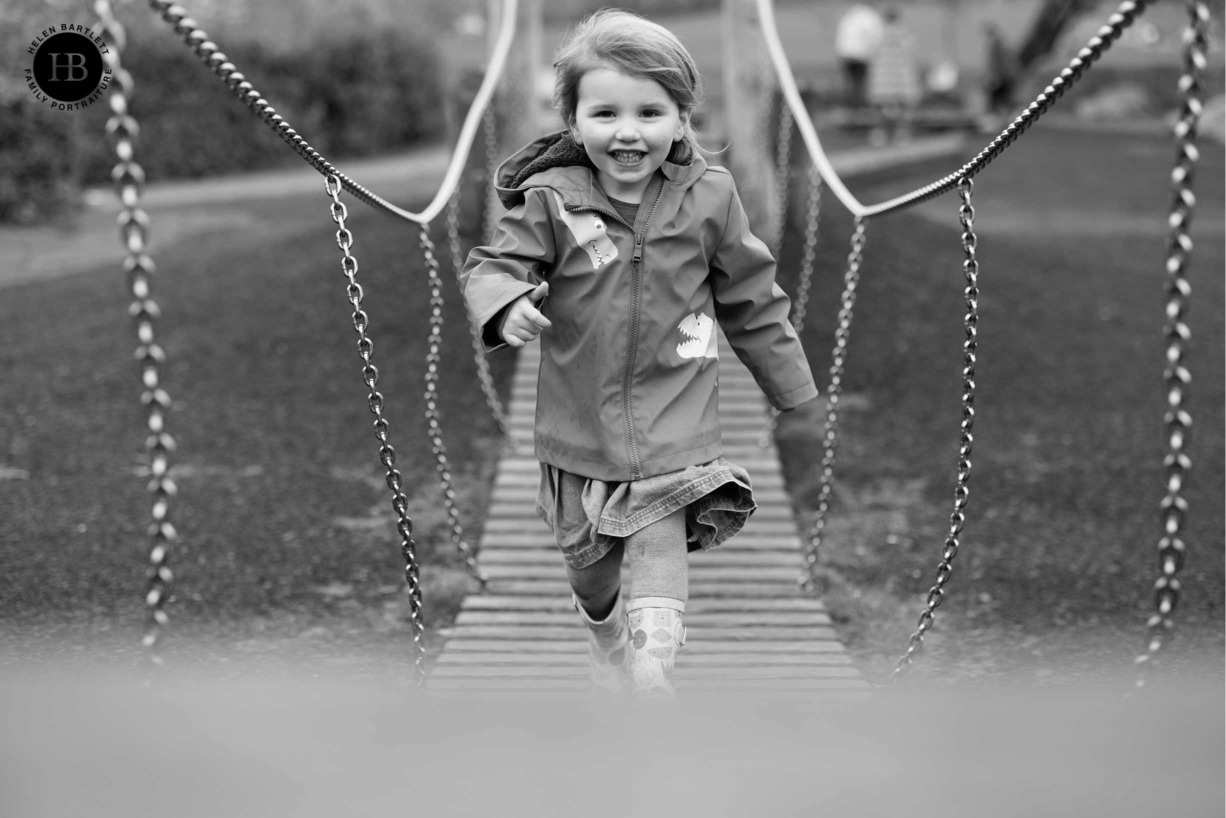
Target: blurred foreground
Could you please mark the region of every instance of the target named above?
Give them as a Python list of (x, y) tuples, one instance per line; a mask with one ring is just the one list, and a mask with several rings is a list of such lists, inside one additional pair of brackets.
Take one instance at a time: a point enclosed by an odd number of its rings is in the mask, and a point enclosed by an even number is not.
[(0, 811), (6, 816), (303, 816), (391, 814), (513, 816), (664, 814), (717, 816), (822, 814), (944, 816), (1219, 816), (1223, 814), (1223, 701), (1220, 684), (1156, 688), (1126, 700), (1093, 688), (896, 691), (868, 700), (820, 704), (804, 699), (684, 697), (675, 706), (598, 706), (592, 702), (424, 697), (406, 686), (311, 683), (274, 676), (238, 685), (162, 679), (150, 689), (118, 676), (68, 682), (30, 675), (0, 680)]

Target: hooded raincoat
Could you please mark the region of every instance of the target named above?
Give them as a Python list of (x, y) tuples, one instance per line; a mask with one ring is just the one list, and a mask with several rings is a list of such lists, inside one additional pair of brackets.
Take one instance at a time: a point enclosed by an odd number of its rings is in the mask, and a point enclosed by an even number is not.
[(540, 461), (571, 473), (605, 481), (636, 481), (716, 460), (722, 452), (718, 407), (718, 326), (774, 407), (787, 410), (817, 396), (808, 362), (788, 317), (790, 302), (775, 282), (775, 262), (765, 244), (752, 234), (730, 173), (695, 154), (683, 163), (666, 161), (651, 180), (632, 225), (621, 218), (599, 185), (589, 159), (565, 131), (537, 139), (504, 162), (497, 171), (497, 194), (508, 208), (488, 246), (472, 249), (462, 275), (463, 292), (489, 351), (504, 345), (497, 332), (506, 307), (544, 281), (549, 283), (548, 296), (538, 307), (553, 324), (540, 335), (541, 356), (535, 424), (535, 452)]

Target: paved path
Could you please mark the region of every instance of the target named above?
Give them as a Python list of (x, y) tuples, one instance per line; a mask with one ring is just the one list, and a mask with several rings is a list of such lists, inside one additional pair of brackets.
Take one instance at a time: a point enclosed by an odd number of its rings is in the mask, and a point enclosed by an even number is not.
[[(210, 233), (229, 232), (234, 238), (250, 232), (258, 211), (243, 204), (252, 201), (310, 195), (324, 196), (322, 176), (304, 161), (297, 167), (188, 181), (173, 181), (149, 184), (141, 201), (152, 222), (151, 251), (156, 262), (158, 252), (177, 242)], [(85, 210), (71, 226), (0, 227), (0, 244), (5, 250), (5, 264), (0, 267), (0, 289), (92, 271), (118, 269), (123, 257), (115, 224), (120, 207), (112, 190), (102, 187), (85, 192)], [(368, 189), (395, 203), (426, 202), (438, 188), (450, 157), (449, 146), (435, 145), (388, 157), (336, 163), (339, 170)], [(939, 156), (950, 158), (951, 170), (970, 157), (959, 154), (968, 148), (966, 137), (955, 134), (918, 139), (908, 145), (842, 150), (831, 158), (838, 173), (850, 175)], [(284, 221), (264, 219), (258, 223), (258, 239), (265, 242), (299, 226)]]

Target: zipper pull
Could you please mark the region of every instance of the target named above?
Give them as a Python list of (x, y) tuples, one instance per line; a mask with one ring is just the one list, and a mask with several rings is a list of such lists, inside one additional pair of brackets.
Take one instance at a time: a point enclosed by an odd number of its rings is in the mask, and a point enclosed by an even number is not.
[(642, 233), (636, 236), (634, 250), (632, 260), (636, 263), (641, 262), (642, 255), (643, 239)]

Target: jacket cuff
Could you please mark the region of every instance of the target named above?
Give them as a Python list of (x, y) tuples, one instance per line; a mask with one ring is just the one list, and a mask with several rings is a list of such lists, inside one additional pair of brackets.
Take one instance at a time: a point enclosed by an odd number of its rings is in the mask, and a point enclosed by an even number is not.
[(815, 384), (811, 381), (804, 385), (780, 394), (767, 396), (773, 407), (781, 411), (792, 409), (818, 397), (819, 393)]
[(502, 338), (501, 331), (502, 325), (510, 307), (510, 303), (497, 312), (482, 326), (481, 339), (486, 353), (490, 353), (509, 346)]

